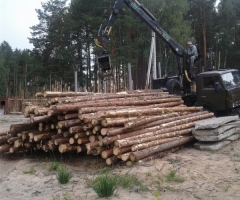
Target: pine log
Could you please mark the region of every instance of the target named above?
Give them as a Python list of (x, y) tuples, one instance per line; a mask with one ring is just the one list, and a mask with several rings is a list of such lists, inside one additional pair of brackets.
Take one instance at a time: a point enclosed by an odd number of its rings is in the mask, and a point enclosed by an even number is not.
[(39, 133), (39, 135), (44, 133), (40, 131), (32, 131), (28, 133), (28, 136), (29, 140), (34, 140), (34, 135), (38, 135)]
[(111, 99), (127, 98), (132, 99), (132, 97), (140, 97), (147, 96), (151, 97), (156, 96), (156, 97), (167, 96), (172, 96), (174, 95), (170, 95), (165, 92), (159, 92), (159, 91), (157, 92), (137, 94), (110, 94), (112, 95), (100, 94), (102, 95), (98, 94), (97, 96), (91, 96), (73, 97), (63, 98), (59, 99), (59, 103), (65, 103), (63, 104), (74, 103), (80, 102), (93, 101), (98, 101), (102, 99), (102, 100)]
[(78, 145), (72, 145), (68, 143), (64, 143), (66, 144), (60, 144), (58, 148), (59, 152), (62, 153), (74, 151), (78, 151), (77, 150)]
[(88, 143), (84, 145), (86, 145), (86, 149), (89, 150), (90, 150), (95, 147), (98, 147), (99, 145), (99, 141), (96, 141), (92, 143)]
[(131, 117), (145, 115), (152, 114), (156, 114), (160, 115), (165, 113), (180, 112), (197, 112), (202, 111), (203, 108), (201, 107), (173, 107), (169, 108), (151, 108), (139, 110), (139, 109), (120, 110), (112, 111), (101, 112), (97, 112), (98, 117), (102, 118), (115, 117), (122, 117), (126, 116)]
[(14, 145), (12, 146), (17, 148), (23, 146), (23, 140), (21, 139), (17, 139), (19, 140), (15, 140), (13, 144)]
[(114, 130), (119, 129), (116, 127), (108, 127), (106, 128), (102, 128), (101, 131), (101, 135), (105, 136), (105, 134), (106, 136), (108, 132)]
[(183, 148), (184, 147), (183, 145), (181, 146), (176, 147), (169, 149), (171, 150), (168, 150), (154, 154), (151, 156), (149, 156), (141, 160), (139, 160), (139, 163), (145, 163), (155, 159), (161, 158), (165, 156), (170, 153), (173, 153)]
[(54, 144), (58, 146), (59, 145), (69, 142), (69, 138), (56, 138), (58, 139), (54, 139)]
[(28, 149), (32, 148), (36, 146), (36, 143), (30, 142), (24, 142), (23, 146)]
[(93, 118), (92, 120), (91, 118), (91, 123), (93, 126), (97, 125), (101, 125), (102, 118)]
[(77, 148), (77, 153), (78, 153), (82, 152), (86, 150), (86, 146), (84, 145), (78, 145)]
[(8, 139), (7, 142), (9, 144), (13, 144), (14, 142), (15, 141), (21, 138), (18, 137), (12, 137)]
[(37, 116), (42, 115), (47, 115), (49, 110), (49, 108), (43, 107), (39, 108), (35, 108), (34, 110), (34, 114)]
[(108, 166), (112, 165), (118, 160), (117, 156), (112, 156), (106, 159), (106, 163)]
[(77, 144), (86, 144), (90, 142), (89, 139), (90, 138), (78, 138), (77, 140)]
[(179, 146), (181, 146), (194, 140), (194, 138), (193, 136), (189, 136), (178, 140), (173, 141), (158, 145), (159, 146), (150, 147), (139, 151), (133, 152), (130, 155), (130, 159), (132, 162), (136, 162), (136, 161), (140, 160), (157, 153), (160, 152), (171, 149), (172, 148)]
[(51, 132), (47, 132), (45, 133), (34, 135), (34, 141), (37, 142), (41, 141), (42, 140), (51, 139), (51, 136), (55, 133)]
[(101, 154), (102, 152), (106, 150), (106, 147), (95, 147), (90, 150), (92, 155), (96, 156)]
[(1, 145), (7, 142), (10, 137), (11, 139), (11, 136), (9, 135), (3, 135), (1, 136), (0, 137), (0, 145)]
[(0, 131), (0, 136), (4, 136), (8, 135), (8, 131), (2, 131), (1, 133)]
[(68, 129), (68, 127), (81, 125), (83, 121), (79, 119), (69, 119), (71, 120), (66, 120), (65, 123), (65, 127), (67, 127)]
[(111, 148), (107, 150), (105, 150), (101, 153), (101, 157), (104, 159), (106, 159), (113, 155), (113, 149)]
[(80, 133), (75, 133), (74, 136), (75, 139), (80, 138), (85, 138), (87, 136), (86, 132), (78, 132)]
[[(113, 143), (117, 146), (121, 148), (128, 146), (133, 146), (131, 145), (139, 144), (155, 140), (159, 140), (176, 136), (184, 135), (188, 134), (192, 132), (192, 128), (185, 129), (185, 125), (178, 127), (184, 129), (175, 132), (171, 131), (170, 132), (166, 132), (162, 130), (141, 134), (135, 136), (129, 137), (125, 139), (119, 140), (117, 140)], [(191, 123), (192, 127), (194, 127), (195, 123)], [(163, 133), (165, 134), (160, 134)], [(175, 126), (174, 128), (176, 128)]]
[(84, 131), (83, 126), (72, 126), (74, 127), (71, 127), (67, 130), (71, 133), (75, 133)]
[(33, 123), (48, 122), (50, 122), (55, 119), (54, 117), (50, 117), (47, 115), (42, 115), (44, 116), (30, 117), (30, 122)]
[(73, 137), (74, 137), (74, 133), (70, 133), (69, 131), (64, 131), (62, 134), (62, 136), (66, 138)]
[(137, 119), (136, 117), (131, 118), (133, 117), (128, 118), (124, 117), (126, 118), (105, 118), (101, 121), (101, 125), (104, 127), (109, 127), (113, 126), (124, 125), (124, 123), (125, 123), (132, 120)]
[(69, 140), (69, 144), (77, 144), (77, 139), (76, 139), (72, 137), (70, 137)]
[(116, 146), (114, 146), (113, 149), (113, 154), (116, 155), (123, 154), (131, 151), (131, 147), (128, 147), (120, 148)]
[[(171, 98), (162, 99), (144, 100), (130, 101), (128, 100), (112, 102), (103, 102), (97, 103), (99, 102), (93, 103), (95, 102), (89, 103), (85, 103), (83, 104), (82, 102), (78, 103), (70, 104), (72, 105), (67, 104), (61, 105), (56, 105), (51, 108), (55, 111), (61, 112), (72, 111), (76, 111), (80, 109), (81, 108), (92, 106), (104, 107), (111, 106), (127, 106), (132, 105), (130, 106), (137, 105), (146, 105), (160, 103), (178, 102), (177, 104), (178, 106), (181, 102), (182, 103), (179, 97), (175, 97)], [(172, 112), (169, 108), (166, 110), (161, 110), (161, 112), (167, 112), (165, 111)], [(125, 116), (128, 114), (122, 115), (124, 114), (119, 114), (119, 117)], [(196, 109), (190, 109), (191, 111), (200, 110), (195, 108)], [(131, 114), (128, 116), (133, 116), (131, 111)], [(138, 116), (140, 114), (135, 114), (135, 116)], [(108, 116), (104, 116), (103, 114), (103, 117), (108, 117)], [(111, 117), (113, 116), (111, 115), (109, 116)], [(157, 112), (156, 110), (155, 112)]]
[(177, 140), (182, 137), (170, 137), (172, 138), (158, 139), (160, 140), (151, 141), (144, 143), (142, 143), (135, 145), (132, 146), (131, 149), (133, 152), (136, 151), (148, 148), (149, 147), (157, 146), (158, 145), (169, 142), (176, 140)]
[(25, 151), (27, 150), (25, 147), (21, 146), (17, 147), (11, 147), (9, 150), (10, 153), (13, 153)]
[(85, 131), (89, 130), (93, 128), (93, 125), (91, 124), (85, 124), (82, 126), (84, 131)]
[(122, 161), (126, 161), (130, 158), (130, 154), (133, 152), (128, 152), (121, 155), (121, 159)]
[(83, 92), (59, 92), (45, 91), (44, 93), (44, 97), (53, 97), (51, 98), (56, 97), (63, 97), (76, 96), (89, 95), (93, 93)]
[(24, 123), (26, 124), (12, 124), (10, 127), (9, 135), (10, 133), (11, 135), (12, 136), (16, 136), (17, 134), (18, 133), (24, 131), (36, 129), (38, 129), (38, 124)]
[(96, 141), (97, 139), (98, 138), (94, 135), (90, 135), (89, 137), (89, 141), (92, 142)]
[(87, 134), (88, 136), (93, 134), (93, 130), (87, 130), (86, 132), (86, 136)]
[(12, 146), (9, 144), (3, 144), (5, 145), (0, 145), (0, 153), (4, 153), (9, 152), (9, 151)]
[[(213, 115), (213, 113), (209, 113), (208, 111), (203, 111), (201, 112), (193, 113), (185, 115), (180, 115), (180, 117), (178, 113), (172, 113), (164, 115), (162, 115), (163, 117), (164, 118), (141, 126), (135, 127), (134, 130), (138, 130), (155, 126), (159, 126), (161, 124), (172, 122), (174, 122), (183, 118), (188, 118), (196, 116), (196, 115), (201, 116), (202, 116), (204, 120), (204, 118), (211, 118)], [(129, 132), (133, 130), (133, 129), (126, 127), (122, 127), (124, 128), (120, 128), (113, 130), (108, 131), (107, 134), (108, 136), (112, 136), (120, 134)]]

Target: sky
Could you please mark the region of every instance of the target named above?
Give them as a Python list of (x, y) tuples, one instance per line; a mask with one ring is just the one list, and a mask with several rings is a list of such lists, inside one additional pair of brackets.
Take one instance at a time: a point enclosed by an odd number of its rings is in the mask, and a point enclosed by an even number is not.
[(31, 31), (30, 27), (39, 23), (35, 9), (41, 9), (41, 2), (46, 2), (49, 0), (0, 0), (0, 44), (4, 41), (8, 42), (9, 44), (12, 48), (14, 50), (17, 48), (22, 50), (25, 49), (31, 49), (33, 48), (32, 44), (29, 43), (28, 37), (32, 37), (30, 33)]
[(32, 49), (33, 45), (29, 43), (28, 37), (31, 37), (31, 31), (30, 27), (39, 23), (35, 9), (42, 9), (41, 2), (45, 3), (49, 0), (0, 0), (0, 45), (4, 41), (8, 42), (10, 46), (11, 46), (13, 50), (18, 49)]

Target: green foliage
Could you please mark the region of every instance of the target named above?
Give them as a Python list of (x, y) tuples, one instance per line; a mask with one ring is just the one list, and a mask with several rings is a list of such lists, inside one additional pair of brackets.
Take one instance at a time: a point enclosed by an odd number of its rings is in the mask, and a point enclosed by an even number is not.
[(63, 166), (62, 166), (58, 168), (57, 175), (57, 179), (60, 184), (65, 184), (69, 182), (69, 181), (72, 177), (71, 173), (67, 171), (67, 169)]
[(175, 170), (170, 170), (170, 172), (166, 175), (167, 181), (172, 182), (184, 182), (185, 181), (184, 178), (181, 177), (176, 174), (178, 172)]
[(58, 162), (54, 162), (50, 164), (49, 169), (51, 171), (57, 171), (59, 169), (60, 165)]
[(103, 174), (103, 175), (98, 176), (94, 179), (92, 187), (95, 192), (96, 192), (99, 197), (108, 197), (112, 196), (116, 188), (116, 185), (117, 181), (115, 177), (107, 174)]

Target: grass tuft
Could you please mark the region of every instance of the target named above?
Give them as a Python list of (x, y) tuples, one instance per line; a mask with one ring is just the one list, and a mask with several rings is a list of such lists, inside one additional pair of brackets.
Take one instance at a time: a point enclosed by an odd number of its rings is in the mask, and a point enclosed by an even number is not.
[(166, 175), (167, 181), (172, 182), (184, 182), (185, 181), (184, 178), (181, 177), (175, 174), (178, 172), (176, 170), (172, 170)]
[(22, 173), (27, 174), (34, 175), (36, 171), (34, 168), (34, 166), (31, 166), (29, 170), (30, 171), (25, 171)]
[(108, 197), (112, 196), (116, 188), (116, 185), (117, 181), (114, 177), (107, 174), (106, 174), (98, 176), (94, 179), (92, 187), (95, 192), (96, 192), (99, 197)]
[(49, 169), (51, 171), (57, 171), (59, 168), (60, 164), (58, 162), (54, 162), (50, 164)]
[(57, 177), (57, 181), (58, 179), (59, 183), (64, 184), (68, 183), (69, 181), (72, 177), (71, 173), (68, 172), (64, 166), (62, 166), (58, 168)]

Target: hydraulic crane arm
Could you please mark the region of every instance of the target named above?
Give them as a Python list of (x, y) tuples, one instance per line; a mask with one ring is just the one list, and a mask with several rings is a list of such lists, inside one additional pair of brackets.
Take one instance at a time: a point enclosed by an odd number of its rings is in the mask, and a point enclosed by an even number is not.
[(169, 35), (160, 27), (159, 23), (155, 17), (142, 5), (136, 0), (117, 0), (114, 5), (110, 16), (107, 24), (104, 28), (102, 23), (101, 25), (98, 34), (98, 40), (95, 41), (97, 45), (97, 46), (101, 47), (104, 51), (106, 54), (106, 42), (108, 41), (111, 30), (113, 25), (117, 18), (117, 16), (121, 7), (123, 3), (128, 7), (142, 20), (159, 36), (164, 40), (174, 53), (174, 54), (178, 56), (183, 57), (185, 52), (185, 49), (179, 44)]

